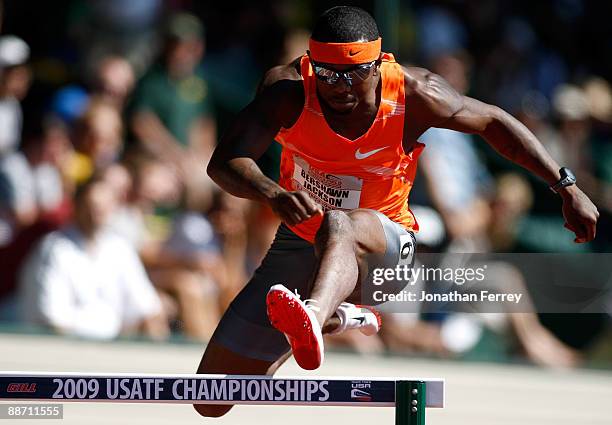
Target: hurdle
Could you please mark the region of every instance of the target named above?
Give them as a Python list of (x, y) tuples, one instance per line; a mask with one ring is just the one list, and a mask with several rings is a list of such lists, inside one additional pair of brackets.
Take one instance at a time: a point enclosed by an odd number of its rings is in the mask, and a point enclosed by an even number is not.
[(11, 401), (96, 402), (125, 403), (231, 404), (236, 405), (286, 405), (376, 407), (395, 407), (395, 425), (425, 425), (425, 408), (444, 408), (444, 381), (439, 379), (329, 377), (279, 377), (251, 375), (155, 374), (115, 374), (64, 372), (4, 372), (0, 373), (0, 402)]

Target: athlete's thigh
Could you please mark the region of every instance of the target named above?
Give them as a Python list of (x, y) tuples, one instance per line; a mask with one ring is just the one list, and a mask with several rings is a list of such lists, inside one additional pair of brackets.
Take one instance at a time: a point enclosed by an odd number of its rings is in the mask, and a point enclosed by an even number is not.
[[(354, 210), (360, 214), (360, 222), (367, 225), (357, 226), (358, 243), (362, 245), (358, 257), (360, 272), (360, 282), (348, 301), (363, 304), (373, 305), (377, 304), (373, 296), (373, 291), (382, 291), (386, 293), (396, 293), (405, 287), (406, 281), (399, 279), (387, 279), (380, 285), (375, 283), (375, 276), (376, 270), (396, 269), (398, 266), (411, 268), (414, 264), (416, 243), (414, 234), (399, 224), (394, 222), (377, 210)], [(368, 212), (368, 217), (363, 213)]]
[(347, 213), (352, 223), (356, 245), (356, 253), (358, 258), (368, 256), (366, 255), (377, 253), (384, 253), (386, 246), (386, 239), (384, 229), (378, 216), (380, 213), (371, 209), (356, 209)]

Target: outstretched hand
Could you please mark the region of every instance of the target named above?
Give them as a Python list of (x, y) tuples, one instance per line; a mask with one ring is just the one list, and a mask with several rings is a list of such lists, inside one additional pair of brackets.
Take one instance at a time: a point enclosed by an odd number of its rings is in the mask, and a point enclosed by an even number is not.
[(307, 220), (317, 215), (323, 215), (322, 207), (312, 199), (308, 193), (304, 191), (284, 191), (277, 194), (272, 198), (268, 202), (271, 208), (280, 218), (285, 223), (291, 225), (295, 225)]
[(596, 225), (599, 217), (599, 213), (596, 207), (584, 192), (575, 186), (571, 186), (561, 190), (560, 193), (563, 198), (563, 203), (562, 210), (565, 221), (565, 227), (571, 231), (576, 235), (574, 242), (579, 243), (584, 243), (592, 241), (595, 237), (596, 233)]

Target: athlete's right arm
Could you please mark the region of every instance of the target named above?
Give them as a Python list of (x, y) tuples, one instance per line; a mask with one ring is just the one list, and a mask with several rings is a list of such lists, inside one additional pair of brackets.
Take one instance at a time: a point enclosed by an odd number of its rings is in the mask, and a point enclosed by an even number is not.
[(268, 148), (281, 128), (289, 128), (296, 122), (301, 112), (304, 101), (303, 86), (294, 64), (271, 69), (266, 75), (256, 97), (240, 114), (224, 135), (214, 152), (207, 170), (211, 178), (223, 189), (236, 196), (267, 203), (283, 221), (292, 225), (304, 221), (321, 212), (321, 207), (313, 201), (307, 193), (302, 191), (291, 192), (284, 189), (263, 174), (255, 162)]

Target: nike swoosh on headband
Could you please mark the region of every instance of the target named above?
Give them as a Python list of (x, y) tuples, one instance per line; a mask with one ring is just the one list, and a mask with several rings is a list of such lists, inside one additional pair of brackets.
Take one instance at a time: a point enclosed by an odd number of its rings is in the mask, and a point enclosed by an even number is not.
[(369, 157), (389, 147), (385, 146), (383, 147), (366, 152), (361, 153), (359, 148), (355, 152), (355, 158), (359, 160), (361, 160)]

